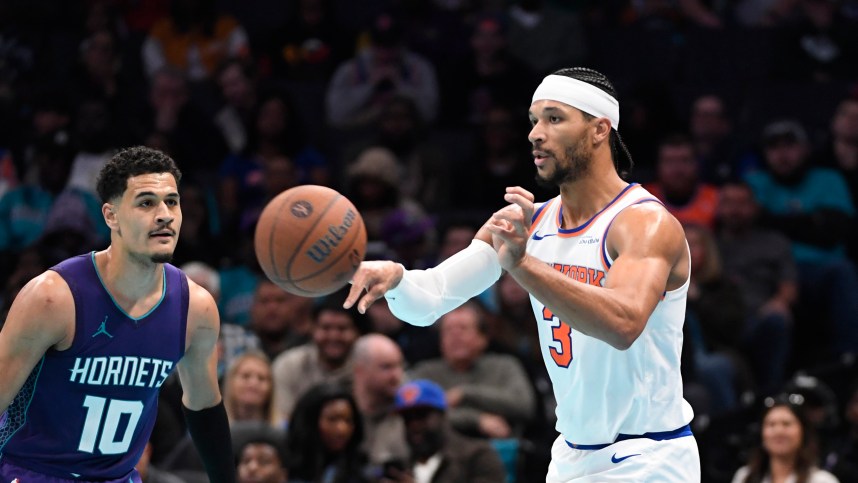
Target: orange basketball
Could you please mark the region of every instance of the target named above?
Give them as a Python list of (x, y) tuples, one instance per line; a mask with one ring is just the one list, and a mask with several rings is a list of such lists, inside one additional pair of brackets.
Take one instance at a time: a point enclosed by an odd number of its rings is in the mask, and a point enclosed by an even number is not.
[(288, 292), (305, 297), (314, 297), (333, 293), (347, 284), (365, 256), (367, 240), (366, 230), (361, 216), (353, 204), (345, 197), (333, 189), (316, 185), (302, 185), (284, 191), (271, 200), (262, 211), (256, 228), (254, 244), (257, 258), (267, 277), (276, 284)]

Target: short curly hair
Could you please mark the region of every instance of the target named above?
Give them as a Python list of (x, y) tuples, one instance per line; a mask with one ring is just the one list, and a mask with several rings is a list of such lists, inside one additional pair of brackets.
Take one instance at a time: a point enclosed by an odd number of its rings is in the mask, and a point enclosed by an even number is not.
[(102, 202), (107, 203), (122, 195), (126, 191), (128, 179), (135, 176), (153, 173), (171, 173), (178, 184), (181, 179), (181, 173), (173, 159), (161, 151), (143, 146), (136, 146), (120, 150), (112, 157), (101, 170), (97, 179), (97, 192)]

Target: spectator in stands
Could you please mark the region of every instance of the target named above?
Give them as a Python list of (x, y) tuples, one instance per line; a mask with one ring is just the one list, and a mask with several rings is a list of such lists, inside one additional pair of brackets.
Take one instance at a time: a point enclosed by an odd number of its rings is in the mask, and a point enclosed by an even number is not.
[(287, 467), (288, 457), (283, 440), (269, 433), (261, 432), (250, 436), (239, 444), (234, 453), (237, 458), (237, 468), (238, 483), (286, 483), (288, 474)]
[(147, 105), (139, 107), (140, 111), (134, 117), (134, 133), (138, 139), (160, 138), (179, 165), (185, 177), (192, 177), (202, 182), (209, 181), (218, 164), (225, 156), (228, 151), (224, 140), (208, 114), (191, 101), (191, 94), (187, 79), (182, 71), (170, 66), (163, 66), (152, 74), (149, 86)]
[(170, 5), (170, 16), (154, 23), (143, 45), (142, 55), (146, 73), (152, 78), (161, 69), (168, 66), (181, 72), (192, 82), (203, 81), (211, 78), (220, 64), (228, 58), (249, 58), (250, 51), (246, 32), (235, 18), (217, 12), (217, 3), (205, 0), (173, 0)]
[(718, 200), (718, 190), (714, 186), (704, 183), (700, 177), (700, 166), (691, 141), (687, 136), (674, 134), (667, 137), (660, 144), (658, 151), (656, 182), (645, 185), (646, 189), (663, 202), (668, 211), (684, 224), (691, 223), (713, 229)]
[(178, 239), (172, 262), (176, 267), (191, 261), (201, 262), (211, 266), (218, 266), (221, 261), (223, 250), (220, 234), (220, 221), (213, 197), (208, 190), (199, 184), (191, 182), (183, 182), (179, 190), (183, 215), (181, 235)]
[(253, 129), (250, 133), (247, 148), (241, 153), (228, 156), (222, 163), (219, 170), (219, 198), (226, 230), (240, 229), (242, 209), (252, 205), (261, 205), (267, 198), (264, 170), (268, 161), (276, 159), (280, 162), (284, 157), (293, 163), (296, 181), (304, 183), (326, 184), (328, 179), (327, 161), (322, 154), (307, 144), (303, 136), (301, 125), (293, 104), (284, 93), (273, 92), (262, 95), (256, 110)]
[(507, 438), (520, 435), (524, 427), (534, 416), (535, 400), (533, 388), (521, 363), (511, 355), (485, 353), (488, 345), (487, 324), (483, 308), (475, 301), (470, 301), (439, 318), (442, 358), (423, 362), (414, 367), (408, 374), (415, 379), (428, 379), (434, 381), (444, 388), (446, 402), (450, 409), (449, 416), (453, 428), (466, 435), (494, 438)]
[(274, 360), (284, 351), (301, 346), (310, 340), (312, 330), (312, 312), (313, 300), (305, 297), (301, 297), (287, 292), (266, 278), (262, 278), (258, 281), (250, 311), (251, 317), (250, 328), (259, 339), (263, 350), (268, 357)]
[(267, 49), (265, 54), (271, 63), (272, 73), (275, 77), (295, 81), (327, 83), (337, 66), (354, 53), (355, 47), (354, 33), (338, 21), (332, 0), (299, 0), (291, 3), (291, 13), (288, 24), (277, 32)]
[(251, 310), (258, 284), (265, 278), (260, 267), (255, 253), (254, 240), (254, 226), (240, 231), (234, 238), (224, 234), (223, 239), (219, 274), (221, 279), (221, 296), (217, 303), (222, 319), (246, 327), (250, 327), (252, 317)]
[(479, 137), (472, 158), (466, 160), (461, 167), (456, 166), (456, 175), (451, 180), (451, 192), (456, 194), (456, 203), (459, 208), (489, 214), (500, 207), (496, 200), (502, 197), (507, 186), (521, 186), (535, 194), (537, 199), (545, 200), (557, 194), (539, 187), (535, 181), (529, 143), (518, 134), (526, 129), (519, 124), (524, 122), (522, 116), (511, 107), (503, 105), (494, 105), (486, 108), (484, 122), (479, 125)]
[(144, 448), (144, 451), (135, 467), (140, 476), (141, 483), (185, 483), (184, 480), (173, 474), (159, 469), (151, 465), (150, 460), (153, 450), (151, 442), (148, 442)]
[(813, 427), (809, 424), (801, 407), (788, 401), (767, 399), (767, 408), (763, 414), (760, 445), (754, 448), (747, 465), (740, 468), (733, 477), (733, 483), (746, 483), (766, 481), (791, 481), (811, 483), (837, 483), (837, 479), (829, 473), (817, 467), (817, 455), (816, 438)]
[(742, 337), (743, 352), (751, 363), (759, 390), (764, 394), (770, 395), (781, 388), (787, 367), (792, 332), (793, 306), (798, 296), (798, 276), (792, 254), (790, 242), (783, 234), (758, 226), (759, 208), (749, 185), (739, 182), (732, 182), (722, 185), (718, 213), (718, 242), (724, 273), (739, 286), (745, 309), (745, 327)]
[(233, 361), (225, 374), (223, 384), (223, 395), (224, 405), (231, 425), (238, 423), (255, 422), (264, 422), (278, 428), (282, 422), (277, 412), (274, 397), (273, 377), (270, 360), (265, 354), (259, 351), (252, 350), (244, 352)]
[(854, 379), (850, 391), (846, 393), (847, 397), (843, 410), (844, 421), (845, 421), (832, 445), (833, 452), (825, 463), (829, 470), (833, 473), (843, 482), (858, 481), (858, 379)]
[(403, 366), (403, 355), (396, 343), (386, 336), (379, 334), (368, 334), (363, 336), (355, 343), (353, 359), (353, 385), (352, 392), (364, 422), (364, 438), (362, 449), (368, 456), (371, 464), (381, 465), (390, 460), (405, 461), (408, 456), (407, 446), (404, 437), (404, 426), (400, 416), (394, 412), (393, 405), (397, 389), (402, 385), (404, 377)]
[(338, 292), (327, 297), (313, 308), (313, 316), (312, 341), (288, 350), (277, 356), (273, 363), (276, 398), (279, 416), (286, 421), (292, 421), (296, 401), (312, 387), (323, 382), (347, 384), (351, 382), (353, 357), (352, 350), (355, 343), (362, 331), (361, 315), (355, 310), (344, 310), (341, 305), (346, 295)]
[(406, 437), (412, 456), (411, 460), (399, 467), (391, 465), (386, 469), (384, 483), (409, 483), (415, 481), (437, 483), (496, 483), (506, 481), (505, 469), (497, 453), (487, 442), (465, 437), (457, 433), (451, 428), (447, 419), (448, 407), (443, 389), (432, 381), (421, 379), (405, 384), (397, 391), (396, 408), (405, 421)]
[(767, 170), (749, 173), (747, 180), (763, 210), (762, 224), (779, 231), (792, 240), (792, 251), (800, 274), (799, 281), (800, 302), (813, 311), (813, 317), (819, 317), (824, 309), (828, 309), (830, 322), (829, 348), (834, 354), (858, 350), (858, 298), (854, 297), (858, 290), (858, 275), (854, 266), (845, 256), (845, 246), (848, 229), (855, 215), (855, 209), (843, 177), (832, 169), (812, 166), (809, 161), (809, 143), (806, 132), (799, 123), (789, 120), (772, 122), (763, 130), (763, 143)]
[(394, 153), (383, 147), (370, 147), (359, 154), (355, 161), (347, 167), (347, 179), (345, 185), (345, 193), (361, 213), (366, 226), (368, 239), (372, 242), (382, 240), (382, 223), (392, 213), (399, 210), (415, 218), (425, 218), (425, 211), (419, 203), (403, 194), (400, 189), (401, 167)]
[(110, 108), (113, 118), (119, 123), (128, 123), (126, 113), (131, 104), (128, 87), (119, 76), (121, 64), (119, 46), (115, 35), (109, 29), (105, 28), (91, 32), (80, 44), (80, 64), (74, 72), (70, 83), (74, 98), (95, 98), (105, 100)]
[[(544, 0), (519, 0), (512, 3), (507, 12), (510, 20), (509, 35), (510, 49), (513, 55), (526, 64), (532, 71), (540, 73), (553, 71), (571, 64), (577, 64), (587, 57), (589, 48), (584, 28), (579, 14)], [(537, 51), (541, 55), (533, 55)]]
[(385, 299), (380, 299), (370, 306), (366, 313), (371, 331), (387, 336), (397, 344), (405, 358), (406, 366), (412, 366), (422, 361), (440, 357), (440, 345), (438, 332), (435, 328), (426, 329), (403, 322), (391, 313)]
[(855, 23), (844, 17), (839, 10), (840, 2), (829, 0), (796, 0), (795, 5), (796, 18), (782, 22), (775, 39), (774, 57), (772, 63), (774, 69), (773, 76), (778, 79), (808, 81), (824, 83), (836, 80), (853, 80), (858, 74), (858, 40)]
[(0, 252), (11, 254), (18, 253), (38, 240), (43, 231), (55, 199), (66, 184), (71, 164), (71, 147), (67, 136), (48, 136), (35, 143), (32, 155), (32, 163), (24, 176), (24, 183), (12, 189), (0, 198)]
[(424, 121), (415, 101), (409, 97), (399, 94), (391, 97), (381, 108), (381, 114), (373, 125), (373, 133), (363, 137), (344, 153), (346, 159), (354, 159), (369, 148), (378, 147), (390, 150), (399, 164), (399, 188), (403, 195), (416, 201), (428, 210), (436, 211), (440, 209), (449, 207), (450, 162), (448, 153), (442, 149), (435, 140), (429, 137), (430, 130)]
[(368, 482), (364, 475), (366, 464), (366, 458), (360, 449), (364, 436), (362, 419), (354, 399), (348, 391), (340, 386), (329, 384), (321, 384), (310, 388), (297, 399), (294, 414), (287, 433), (288, 463), (289, 482), (294, 483), (312, 483), (321, 481), (343, 483), (363, 483)]
[[(853, 204), (858, 203), (858, 91), (852, 96), (843, 99), (838, 105), (831, 120), (829, 140), (819, 155), (819, 161), (824, 166), (831, 167), (840, 172), (846, 182), (850, 192)], [(858, 231), (853, 227), (850, 237), (850, 243), (849, 252), (853, 262), (858, 263)]]
[(741, 354), (741, 339), (745, 324), (745, 310), (741, 293), (737, 285), (723, 273), (720, 254), (711, 233), (707, 228), (697, 225), (684, 225), (692, 262), (691, 279), (689, 283), (685, 333), (688, 339), (686, 347), (691, 349), (692, 363), (687, 372), (692, 374), (691, 380), (698, 381), (706, 387), (709, 393), (710, 406), (713, 414), (720, 414), (734, 408), (739, 401), (738, 394), (745, 371), (746, 364)]
[(425, 58), (409, 50), (403, 42), (401, 27), (395, 17), (387, 13), (381, 13), (373, 21), (370, 32), (370, 46), (337, 68), (330, 82), (326, 97), (327, 118), (331, 126), (338, 128), (353, 128), (367, 125), (377, 119), (384, 105), (395, 94), (405, 95), (415, 101), (423, 119), (430, 123), (435, 120), (438, 110), (439, 95), (435, 69)]
[(693, 101), (689, 121), (689, 129), (694, 151), (698, 159), (703, 181), (717, 185), (721, 185), (727, 181), (741, 178), (745, 173), (748, 167), (743, 165), (744, 159), (741, 154), (737, 140), (733, 130), (732, 122), (728, 114), (724, 99), (716, 94), (705, 94), (698, 97)]
[(219, 128), (223, 138), (231, 154), (238, 154), (244, 152), (248, 144), (256, 114), (257, 100), (257, 90), (255, 74), (251, 66), (241, 60), (233, 58), (227, 60), (219, 69), (217, 75), (217, 81), (223, 101), (223, 105), (214, 116), (214, 123)]
[[(482, 13), (472, 21), (468, 55), (459, 64), (445, 73), (442, 91), (444, 93), (443, 114), (448, 124), (459, 125), (466, 123), (472, 125), (481, 125), (487, 122), (487, 116), (491, 108), (498, 105), (510, 105), (520, 107), (522, 112), (526, 110), (527, 99), (521, 96), (521, 86), (535, 84), (537, 80), (530, 66), (525, 64), (535, 56), (529, 55), (527, 59), (519, 60), (511, 54), (508, 40), (509, 28), (509, 19), (497, 13)], [(567, 39), (575, 36), (566, 34)], [(542, 52), (552, 55), (547, 50)]]

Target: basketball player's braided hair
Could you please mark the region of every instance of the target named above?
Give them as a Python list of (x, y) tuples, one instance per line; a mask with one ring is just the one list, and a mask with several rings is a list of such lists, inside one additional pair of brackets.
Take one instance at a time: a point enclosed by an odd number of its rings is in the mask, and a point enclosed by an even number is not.
[[(617, 94), (613, 85), (607, 77), (601, 73), (592, 69), (584, 67), (573, 67), (571, 68), (566, 68), (555, 71), (552, 75), (563, 75), (595, 86), (606, 92), (613, 98), (618, 100)], [(634, 167), (634, 163), (631, 154), (614, 126), (610, 138), (610, 147), (613, 162), (618, 173), (622, 178), (626, 179)], [(620, 168), (619, 160), (621, 155), (626, 159), (628, 167), (624, 169)], [(583, 113), (588, 120), (595, 117), (587, 113)]]

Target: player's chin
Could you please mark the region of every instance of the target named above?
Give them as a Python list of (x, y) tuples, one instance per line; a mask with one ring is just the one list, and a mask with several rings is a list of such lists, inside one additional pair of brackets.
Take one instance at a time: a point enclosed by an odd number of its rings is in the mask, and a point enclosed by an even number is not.
[(155, 252), (150, 255), (150, 258), (153, 263), (168, 263), (172, 261), (173, 255), (174, 250), (172, 248), (168, 250), (159, 251)]

